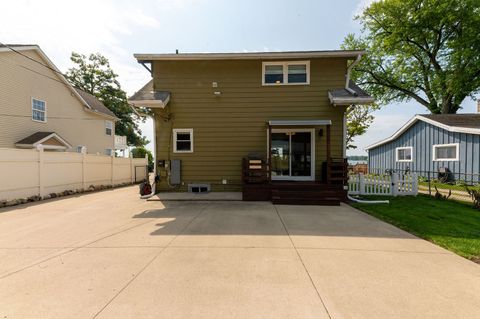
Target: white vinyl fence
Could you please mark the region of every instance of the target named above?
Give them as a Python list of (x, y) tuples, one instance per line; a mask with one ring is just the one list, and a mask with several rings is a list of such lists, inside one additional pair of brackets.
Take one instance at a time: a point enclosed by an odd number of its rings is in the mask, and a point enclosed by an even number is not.
[(348, 194), (353, 195), (384, 195), (389, 196), (418, 195), (418, 178), (417, 174), (406, 174), (404, 175), (395, 173), (391, 175), (365, 175), (361, 174), (349, 176), (348, 185), (349, 187)]
[(57, 193), (67, 190), (86, 190), (91, 186), (112, 186), (132, 183), (146, 179), (147, 158), (117, 158), (109, 156), (66, 152), (50, 152), (42, 150), (0, 148), (0, 200), (10, 200), (29, 197), (37, 195), (43, 197), (52, 193)]

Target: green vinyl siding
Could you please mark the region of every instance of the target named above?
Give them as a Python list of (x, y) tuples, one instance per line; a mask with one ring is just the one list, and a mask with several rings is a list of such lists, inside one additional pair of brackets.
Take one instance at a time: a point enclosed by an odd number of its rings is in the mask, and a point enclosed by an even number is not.
[[(164, 61), (155, 61), (153, 65), (155, 90), (171, 91), (171, 99), (165, 110), (156, 110), (157, 160), (181, 159), (182, 163), (182, 181), (185, 185), (180, 189), (185, 189), (188, 183), (211, 183), (213, 190), (239, 190), (241, 183), (241, 159), (250, 153), (255, 152), (267, 157), (267, 120), (292, 120), (325, 119), (332, 121), (331, 134), (331, 143), (332, 157), (340, 159), (343, 155), (343, 116), (345, 108), (331, 105), (328, 98), (328, 90), (344, 86), (347, 60), (343, 58), (310, 59), (310, 85), (300, 85), (262, 86), (262, 60)], [(176, 129), (193, 129), (194, 153), (173, 153), (173, 140), (172, 131)], [(316, 179), (321, 179), (321, 163), (326, 160), (326, 128), (322, 127), (315, 130), (315, 147)], [(164, 191), (169, 188), (162, 173), (159, 189)], [(319, 129), (323, 129), (323, 136), (319, 136)], [(217, 82), (218, 87), (212, 87), (212, 82)], [(222, 185), (223, 178), (227, 180), (227, 185)], [(214, 95), (215, 90), (222, 93), (218, 96)]]

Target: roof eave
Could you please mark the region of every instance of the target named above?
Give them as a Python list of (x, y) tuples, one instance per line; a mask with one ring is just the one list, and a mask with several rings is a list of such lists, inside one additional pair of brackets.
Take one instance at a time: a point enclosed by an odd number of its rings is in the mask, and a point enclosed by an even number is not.
[(112, 120), (115, 121), (119, 121), (120, 119), (118, 117), (107, 114), (104, 113), (93, 109), (89, 107), (85, 107), (84, 110), (87, 112), (95, 114)]
[(160, 54), (138, 53), (134, 54), (134, 57), (140, 62), (146, 62), (162, 60), (238, 60), (261, 59), (286, 59), (309, 58), (328, 58), (337, 57), (354, 58), (360, 55), (366, 54), (366, 51), (362, 50), (340, 50), (336, 51), (332, 50), (333, 51), (309, 51), (287, 52), (261, 52), (239, 53), (194, 53), (172, 54)]

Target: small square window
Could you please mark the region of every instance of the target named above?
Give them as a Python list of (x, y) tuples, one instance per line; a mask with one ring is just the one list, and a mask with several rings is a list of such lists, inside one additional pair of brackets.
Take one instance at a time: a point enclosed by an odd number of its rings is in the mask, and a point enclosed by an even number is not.
[(266, 65), (265, 68), (265, 83), (272, 84), (282, 84), (284, 80), (283, 79), (283, 65)]
[(297, 64), (299, 65), (294, 64), (290, 64), (289, 66), (288, 64), (288, 83), (306, 83), (307, 81), (307, 68), (305, 64)]
[(110, 137), (113, 133), (113, 122), (111, 121), (105, 121), (105, 131), (106, 135), (110, 135)]
[(32, 120), (40, 122), (46, 122), (46, 103), (43, 101), (32, 98)]
[(113, 150), (108, 148), (106, 149), (105, 150), (105, 154), (108, 156), (112, 156), (113, 154)]
[(174, 151), (176, 153), (188, 153), (193, 152), (193, 129), (173, 129)]
[(413, 147), (399, 147), (397, 148), (396, 149), (396, 161), (399, 162), (412, 162), (412, 159)]

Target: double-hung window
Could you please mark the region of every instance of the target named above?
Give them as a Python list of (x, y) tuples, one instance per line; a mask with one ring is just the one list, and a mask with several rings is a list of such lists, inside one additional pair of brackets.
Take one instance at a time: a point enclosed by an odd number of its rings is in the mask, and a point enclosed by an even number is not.
[(47, 121), (46, 114), (46, 102), (33, 98), (32, 99), (32, 120), (35, 121), (41, 122), (45, 122)]
[(106, 120), (108, 121), (105, 121), (105, 131), (106, 135), (107, 135), (111, 136), (113, 133), (113, 123), (114, 122)]
[(177, 153), (192, 153), (193, 151), (193, 129), (173, 129), (173, 140), (174, 152)]
[(441, 144), (433, 145), (433, 161), (458, 161), (459, 159), (459, 145), (458, 143), (455, 143), (451, 144)]
[(413, 147), (397, 147), (396, 150), (396, 161), (399, 162), (412, 162), (412, 159)]
[(288, 62), (263, 62), (262, 65), (263, 70), (262, 71), (263, 76), (262, 81), (262, 85), (294, 85), (309, 84), (310, 80), (310, 61), (290, 61)]

